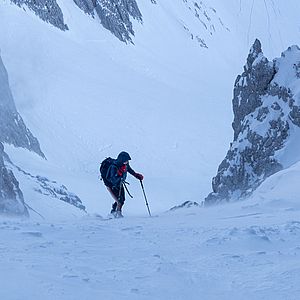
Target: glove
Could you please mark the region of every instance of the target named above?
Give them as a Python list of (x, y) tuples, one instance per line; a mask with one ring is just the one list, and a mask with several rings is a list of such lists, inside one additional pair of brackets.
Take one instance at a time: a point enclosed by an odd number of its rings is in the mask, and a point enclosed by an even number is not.
[(135, 175), (136, 178), (142, 181), (144, 178), (145, 177), (141, 174), (137, 173)]

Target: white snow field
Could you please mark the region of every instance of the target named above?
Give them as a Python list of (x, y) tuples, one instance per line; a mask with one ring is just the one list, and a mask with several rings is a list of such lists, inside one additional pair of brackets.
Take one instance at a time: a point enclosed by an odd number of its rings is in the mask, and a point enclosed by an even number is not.
[(98, 215), (73, 216), (65, 214), (58, 219), (57, 214), (52, 223), (50, 214), (45, 221), (36, 213), (28, 220), (0, 218), (0, 257), (1, 265), (0, 280), (1, 284), (0, 299), (11, 300), (36, 299), (72, 299), (180, 299), (282, 299), (297, 300), (300, 296), (300, 205), (299, 200), (300, 188), (299, 184), (300, 164), (298, 163), (272, 176), (264, 182), (248, 200), (206, 208), (202, 207), (181, 208), (149, 217), (144, 204), (144, 216), (108, 220)]
[[(122, 219), (104, 220), (100, 216), (92, 215), (53, 222), (38, 220), (38, 214), (30, 220), (21, 221), (9, 219), (0, 221), (0, 255), (1, 265), (0, 280), (1, 284), (0, 299), (10, 300), (33, 299), (68, 299), (72, 300), (83, 299), (249, 299), (282, 299), (297, 300), (300, 296), (300, 220), (300, 206), (297, 197), (283, 201), (287, 191), (282, 190), (279, 198), (268, 197), (263, 192), (263, 185), (259, 193), (260, 197), (237, 203), (208, 208), (188, 208), (162, 214), (149, 218), (145, 212), (145, 217), (129, 217)], [(282, 179), (278, 178), (271, 183), (266, 183), (276, 189), (276, 184)], [(293, 179), (292, 173), (286, 178)]]
[[(211, 180), (225, 155), (233, 134), (231, 123), (233, 119), (231, 103), (233, 86), (236, 76), (241, 72), (250, 48), (256, 37), (261, 40), (265, 54), (272, 58), (277, 56), (289, 46), (297, 42), (299, 23), (297, 12), (300, 6), (298, 1), (290, 1), (288, 6), (284, 1), (254, 1), (253, 5), (248, 1), (202, 1), (211, 21), (204, 19), (207, 23), (207, 30), (189, 7), (194, 6), (192, 1), (171, 0), (157, 1), (157, 6), (148, 1), (137, 1), (143, 16), (143, 25), (134, 21), (135, 37), (133, 46), (121, 42), (99, 24), (99, 20), (90, 18), (77, 8), (72, 0), (58, 1), (70, 30), (63, 32), (40, 19), (28, 9), (22, 9), (6, 0), (0, 0), (0, 43), (1, 55), (9, 75), (10, 84), (18, 110), (28, 127), (39, 140), (48, 161), (41, 160), (35, 155), (26, 154), (22, 151), (5, 147), (13, 162), (29, 173), (46, 177), (64, 184), (81, 198), (89, 212), (106, 213), (111, 200), (106, 190), (98, 179), (99, 163), (107, 156), (115, 156), (124, 149), (132, 155), (132, 167), (145, 175), (148, 194), (153, 200), (153, 210), (159, 212), (186, 201), (202, 201), (211, 190)], [(28, 187), (21, 185), (27, 203), (39, 202), (40, 194), (28, 191)], [(144, 209), (141, 204), (128, 205), (128, 211), (137, 215)], [(140, 185), (131, 179), (131, 190), (134, 195), (140, 194)], [(191, 35), (205, 39), (208, 49), (202, 47)], [(16, 173), (17, 180), (22, 180), (22, 174)]]
[[(0, 44), (1, 56), (9, 75), (10, 84), (17, 108), (31, 132), (38, 138), (47, 161), (25, 150), (6, 145), (5, 149), (15, 166), (9, 165), (19, 182), (27, 204), (43, 215), (44, 219), (32, 211), (30, 219), (23, 220), (0, 217), (0, 299), (7, 300), (174, 299), (273, 299), (300, 300), (300, 167), (297, 163), (274, 175), (264, 182), (249, 200), (210, 208), (196, 207), (167, 212), (172, 207), (188, 200), (200, 203), (211, 190), (211, 180), (225, 155), (233, 134), (231, 123), (233, 119), (231, 103), (234, 80), (241, 72), (250, 48), (256, 37), (260, 39), (265, 55), (271, 59), (299, 40), (299, 0), (282, 1), (203, 0), (210, 15), (212, 27), (204, 28), (188, 7), (193, 1), (169, 0), (157, 0), (157, 6), (149, 0), (137, 1), (143, 16), (143, 24), (134, 22), (135, 35), (133, 46), (122, 43), (100, 25), (98, 20), (87, 17), (71, 0), (59, 0), (69, 31), (63, 32), (44, 22), (30, 11), (11, 4), (9, 0), (0, 0)], [(125, 219), (105, 220), (112, 200), (98, 177), (99, 163), (107, 156), (115, 156), (122, 150), (128, 151), (132, 157), (131, 167), (145, 175), (144, 183), (153, 217), (148, 217), (142, 192), (138, 181), (129, 176), (130, 186), (134, 199), (127, 198), (124, 209)], [(61, 201), (39, 193), (37, 183), (16, 167), (34, 176), (41, 175), (65, 185), (80, 197), (86, 207), (87, 213)], [(208, 49), (202, 47), (191, 35), (205, 39)], [(290, 147), (291, 156), (298, 152)]]

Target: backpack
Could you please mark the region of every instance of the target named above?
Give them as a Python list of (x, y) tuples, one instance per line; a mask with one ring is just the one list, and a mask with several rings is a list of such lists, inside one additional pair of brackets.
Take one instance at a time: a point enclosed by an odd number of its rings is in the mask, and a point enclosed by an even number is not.
[(101, 162), (100, 168), (101, 180), (103, 180), (103, 181), (106, 186), (110, 186), (111, 184), (108, 180), (106, 176), (107, 176), (108, 171), (109, 167), (113, 164), (115, 160), (110, 157), (109, 157), (105, 159)]

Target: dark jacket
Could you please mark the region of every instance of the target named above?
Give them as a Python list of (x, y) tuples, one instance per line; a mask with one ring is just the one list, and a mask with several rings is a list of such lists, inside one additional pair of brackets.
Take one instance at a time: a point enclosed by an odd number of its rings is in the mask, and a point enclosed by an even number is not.
[(123, 164), (127, 161), (132, 160), (127, 152), (121, 152), (111, 166), (109, 167), (106, 178), (110, 183), (112, 188), (119, 188), (121, 184), (121, 181), (125, 181), (127, 176), (127, 172), (128, 172), (135, 177), (136, 173), (130, 166), (128, 162), (128, 164)]

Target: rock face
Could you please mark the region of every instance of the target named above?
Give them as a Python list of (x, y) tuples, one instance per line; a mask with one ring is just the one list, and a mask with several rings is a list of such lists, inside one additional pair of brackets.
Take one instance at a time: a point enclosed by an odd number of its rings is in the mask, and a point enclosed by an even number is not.
[(24, 202), (23, 195), (19, 187), (19, 183), (18, 182), (11, 171), (6, 168), (4, 164), (4, 148), (1, 142), (0, 144), (0, 214), (11, 215), (28, 215), (28, 212), (25, 206)]
[[(236, 200), (249, 194), (263, 182), (267, 177), (284, 168), (285, 152), (289, 140), (293, 139), (290, 134), (300, 128), (300, 99), (298, 91), (294, 87), (300, 84), (300, 49), (296, 46), (290, 47), (281, 57), (271, 62), (263, 55), (260, 42), (256, 40), (250, 51), (243, 73), (237, 77), (234, 87), (233, 109), (234, 113), (234, 120), (232, 125), (234, 132), (234, 138), (226, 157), (219, 166), (217, 175), (212, 180), (213, 193), (209, 194), (205, 200), (205, 204), (210, 204), (222, 201)], [(289, 161), (294, 161), (290, 156)]]
[[(134, 32), (130, 17), (142, 22), (142, 15), (135, 0), (73, 0), (76, 5), (87, 14), (91, 15), (93, 17), (98, 16), (102, 25), (118, 38), (120, 40), (127, 43), (128, 42), (133, 43), (131, 36), (134, 36)], [(12, 0), (12, 2), (19, 6), (26, 6), (43, 20), (64, 31), (69, 29), (67, 25), (64, 22), (63, 12), (58, 4), (55, 0)]]
[(4, 150), (2, 142), (14, 145), (16, 147), (22, 147), (35, 152), (45, 158), (38, 141), (32, 134), (26, 126), (16, 108), (9, 85), (8, 75), (0, 56), (0, 214), (11, 215), (29, 215), (24, 200), (22, 192), (19, 187), (19, 184), (9, 166), (26, 175), (37, 187), (35, 191), (42, 194), (68, 203), (82, 210), (86, 210), (79, 197), (73, 193), (69, 192), (65, 186), (41, 176), (33, 176), (14, 165), (9, 159)]
[(30, 174), (25, 174), (30, 176), (38, 185), (38, 186), (39, 187), (34, 190), (42, 194), (58, 200), (63, 201), (80, 209), (85, 211), (85, 207), (82, 203), (81, 199), (75, 194), (71, 192), (68, 191), (67, 187), (52, 180), (49, 180), (48, 178), (40, 176), (33, 176)]
[(17, 147), (22, 147), (35, 152), (44, 158), (44, 154), (42, 152), (38, 141), (32, 134), (26, 126), (23, 121), (15, 106), (11, 91), (9, 86), (8, 75), (1, 58), (0, 56), (0, 141), (5, 143), (12, 144)]
[(17, 147), (22, 147), (35, 152), (44, 158), (44, 155), (41, 150), (38, 141), (31, 133), (24, 123), (15, 106), (8, 80), (8, 75), (0, 56), (0, 213), (8, 215), (28, 215), (28, 212), (25, 206), (23, 195), (19, 187), (19, 184), (11, 170), (7, 169), (4, 163), (4, 156), (5, 156), (3, 144), (1, 142), (12, 144)]
[(56, 1), (57, 0), (13, 0), (11, 1), (19, 6), (24, 5), (25, 5), (30, 9), (35, 12), (35, 14), (41, 18), (42, 20), (47, 22), (61, 29), (62, 30), (67, 30), (68, 28), (64, 21), (63, 15), (62, 11)]
[(129, 17), (131, 17), (141, 22), (142, 22), (142, 16), (137, 4), (135, 0), (109, 0), (111, 1), (103, 0), (74, 0), (77, 6), (84, 11), (84, 12), (93, 16), (97, 15), (100, 19), (101, 23), (105, 28), (109, 30), (120, 40), (124, 42), (132, 42), (131, 35), (134, 35), (133, 27)]
[(201, 206), (196, 202), (188, 201), (186, 201), (180, 205), (172, 207), (170, 210), (171, 211), (173, 211), (184, 208), (199, 207)]

